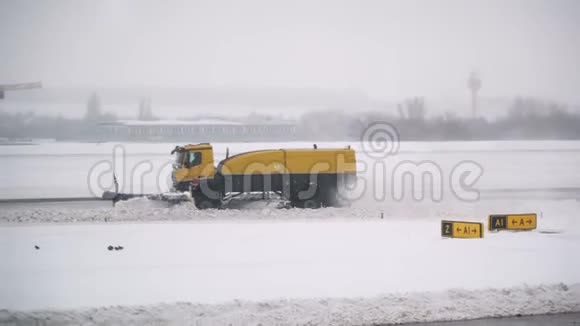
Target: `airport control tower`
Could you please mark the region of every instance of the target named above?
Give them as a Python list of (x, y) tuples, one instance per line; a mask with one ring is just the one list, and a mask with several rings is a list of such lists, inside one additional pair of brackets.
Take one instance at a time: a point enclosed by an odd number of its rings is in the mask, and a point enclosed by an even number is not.
[(482, 84), (481, 80), (479, 76), (476, 72), (471, 72), (469, 78), (467, 82), (467, 85), (471, 93), (472, 109), (472, 118), (474, 119), (478, 117), (478, 92), (481, 88)]

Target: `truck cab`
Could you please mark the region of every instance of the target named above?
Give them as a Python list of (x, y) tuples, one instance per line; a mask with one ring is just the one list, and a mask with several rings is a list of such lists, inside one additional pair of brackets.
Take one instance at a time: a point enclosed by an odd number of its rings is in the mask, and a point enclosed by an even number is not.
[(213, 147), (208, 143), (201, 143), (199, 144), (191, 144), (183, 146), (176, 146), (171, 155), (175, 154), (175, 161), (173, 165), (172, 178), (174, 188), (178, 191), (188, 191), (192, 185), (197, 185), (202, 178), (213, 178), (215, 174)]

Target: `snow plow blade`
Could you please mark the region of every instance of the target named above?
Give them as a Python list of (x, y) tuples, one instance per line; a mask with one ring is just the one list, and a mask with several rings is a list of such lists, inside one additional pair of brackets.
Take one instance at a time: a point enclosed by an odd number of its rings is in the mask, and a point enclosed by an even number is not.
[(105, 191), (102, 195), (102, 200), (112, 200), (114, 204), (119, 201), (128, 200), (133, 198), (137, 198), (144, 197), (150, 200), (156, 200), (163, 201), (171, 203), (190, 202), (192, 201), (191, 194), (184, 192), (171, 192), (156, 194), (134, 194), (120, 193), (109, 191)]

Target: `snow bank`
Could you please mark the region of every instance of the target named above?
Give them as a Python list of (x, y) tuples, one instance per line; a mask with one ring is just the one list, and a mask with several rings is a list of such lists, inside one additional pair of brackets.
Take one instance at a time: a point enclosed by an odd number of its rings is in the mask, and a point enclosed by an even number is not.
[(61, 206), (31, 206), (3, 207), (0, 211), (0, 224), (41, 223), (64, 223), (139, 222), (235, 220), (289, 220), (304, 219), (313, 220), (326, 219), (375, 220), (380, 218), (413, 220), (420, 219), (434, 220), (447, 219), (457, 219), (486, 222), (488, 214), (536, 212), (539, 218), (538, 229), (561, 231), (565, 229), (580, 229), (580, 220), (576, 216), (576, 212), (580, 210), (580, 200), (484, 200), (473, 203), (454, 201), (448, 201), (437, 203), (427, 201), (421, 202), (408, 201), (398, 202), (389, 201), (380, 203), (373, 200), (360, 200), (347, 208), (327, 208), (314, 210), (304, 209), (278, 209), (278, 200), (249, 202), (242, 204), (233, 202), (229, 205), (235, 209), (211, 210), (197, 210), (193, 204), (188, 202), (176, 205), (170, 205), (165, 202), (149, 200), (145, 198), (135, 198), (128, 201), (120, 201), (114, 208), (109, 201), (102, 203), (103, 207), (93, 208), (85, 208), (75, 203), (73, 207)]
[(499, 289), (469, 290), (451, 290), (440, 292), (420, 292), (388, 294), (370, 298), (335, 298), (278, 300), (255, 302), (238, 300), (221, 304), (205, 304), (183, 303), (136, 306), (114, 306), (86, 309), (51, 311), (18, 311), (0, 310), (0, 323), (13, 323), (53, 325), (107, 325), (111, 324), (138, 325), (160, 325), (164, 324), (181, 325), (187, 324), (194, 325), (369, 325), (477, 319), (481, 318), (562, 313), (580, 311), (580, 283), (569, 286), (561, 283), (552, 285), (522, 286)]
[(128, 201), (120, 202), (114, 207), (92, 208), (44, 207), (9, 207), (0, 211), (0, 224), (23, 223), (63, 223), (92, 222), (146, 222), (179, 221), (237, 220), (287, 220), (305, 218), (312, 219), (345, 218), (370, 218), (375, 219), (380, 216), (380, 212), (375, 209), (369, 209), (329, 208), (318, 210), (290, 209), (277, 209), (278, 201), (266, 202), (250, 202), (244, 205), (239, 205), (240, 209), (227, 209), (219, 210), (213, 209), (200, 211), (191, 203), (184, 203), (176, 205), (170, 205), (166, 203), (142, 198), (136, 198)]

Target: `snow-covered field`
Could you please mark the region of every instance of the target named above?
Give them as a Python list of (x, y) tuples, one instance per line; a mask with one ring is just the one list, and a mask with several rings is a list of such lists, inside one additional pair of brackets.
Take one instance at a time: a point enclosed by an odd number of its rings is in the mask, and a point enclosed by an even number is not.
[[(332, 210), (330, 218), (326, 211), (283, 210), (275, 213), (276, 219), (260, 216), (265, 210), (246, 212), (255, 219), (245, 219), (242, 212), (210, 212), (210, 216), (187, 222), (127, 223), (7, 226), (0, 228), (0, 253), (3, 263), (0, 269), (0, 307), (10, 310), (75, 310), (65, 313), (38, 312), (33, 315), (74, 323), (103, 321), (116, 322), (161, 320), (175, 323), (198, 322), (266, 324), (303, 322), (313, 324), (363, 324), (475, 318), (494, 316), (580, 311), (580, 227), (574, 222), (558, 223), (559, 219), (545, 213), (540, 222), (540, 230), (558, 231), (562, 233), (488, 233), (484, 239), (470, 240), (441, 239), (439, 219), (433, 218), (384, 218), (365, 216), (360, 210), (351, 215), (347, 211)], [(108, 251), (108, 245), (123, 246), (123, 250)], [(159, 209), (168, 214), (180, 214), (179, 210)], [(115, 306), (111, 308), (90, 311), (90, 307)], [(15, 315), (5, 312), (5, 319)], [(578, 209), (577, 203), (567, 209)], [(161, 307), (156, 303), (171, 303)]]
[[(461, 160), (475, 160), (485, 169), (476, 187), (496, 194), (469, 203), (456, 198), (446, 184), (441, 202), (411, 198), (376, 200), (373, 192), (367, 192), (349, 208), (329, 208), (317, 210), (275, 209), (273, 203), (254, 203), (244, 210), (196, 210), (190, 203), (171, 207), (142, 199), (121, 203), (114, 207), (0, 207), (0, 306), (0, 322), (32, 318), (56, 324), (150, 323), (247, 324), (367, 324), (480, 318), (484, 317), (580, 311), (580, 202), (573, 192), (565, 197), (551, 196), (562, 188), (580, 189), (580, 142), (519, 142), (477, 143), (401, 143), (400, 154), (386, 160), (395, 167), (398, 162), (431, 160), (439, 165), (447, 181), (452, 168)], [(38, 146), (0, 148), (2, 173), (0, 198), (87, 196), (86, 180), (91, 164), (111, 157), (112, 144), (50, 144)], [(538, 212), (538, 231), (486, 233), (484, 239), (465, 240), (440, 238), (440, 219), (484, 221), (489, 213)], [(170, 144), (125, 144), (125, 148), (133, 163), (152, 156), (167, 161)], [(289, 144), (231, 144), (231, 154), (252, 148), (285, 147)], [(523, 196), (512, 196), (510, 192), (492, 192), (503, 189), (523, 189)], [(141, 181), (146, 189), (156, 190), (152, 177)], [(374, 162), (359, 151), (359, 159), (369, 166)], [(226, 146), (218, 143), (216, 152), (223, 156)], [(526, 190), (540, 190), (539, 196), (528, 196)], [(123, 246), (123, 250), (107, 250), (108, 245)], [(372, 182), (370, 171), (361, 174)]]

